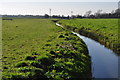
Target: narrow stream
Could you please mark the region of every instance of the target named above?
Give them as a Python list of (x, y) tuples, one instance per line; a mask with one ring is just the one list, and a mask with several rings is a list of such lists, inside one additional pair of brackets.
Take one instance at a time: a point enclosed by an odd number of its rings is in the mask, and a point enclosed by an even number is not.
[(91, 39), (84, 36), (78, 34), (74, 32), (73, 33), (75, 34), (82, 39), (83, 39), (87, 46), (89, 51), (90, 57), (91, 55), (92, 65), (92, 77), (97, 78), (118, 78), (118, 56), (111, 50), (105, 47), (99, 43)]
[[(83, 39), (87, 46), (89, 51), (90, 56), (91, 56), (92, 63), (91, 67), (92, 65), (92, 77), (95, 78), (118, 78), (118, 56), (111, 50), (105, 47), (103, 46), (105, 45), (102, 45), (94, 40), (91, 39), (86, 37), (74, 32), (71, 33), (75, 34), (82, 39)], [(55, 24), (58, 26), (63, 27), (63, 26), (57, 23)]]

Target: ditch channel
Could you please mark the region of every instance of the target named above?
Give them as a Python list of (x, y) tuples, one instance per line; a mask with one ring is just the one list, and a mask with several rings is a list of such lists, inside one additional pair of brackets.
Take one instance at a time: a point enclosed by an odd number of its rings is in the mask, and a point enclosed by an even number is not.
[[(118, 58), (119, 56), (111, 50), (107, 48), (103, 45), (96, 41), (92, 39), (81, 35), (77, 33), (72, 31), (73, 34), (75, 34), (82, 39), (83, 39), (83, 40), (86, 44), (88, 48), (89, 52), (89, 54), (91, 57), (91, 58), (92, 66), (91, 64), (92, 70), (92, 77), (95, 78), (118, 78)], [(58, 26), (64, 28), (63, 26), (57, 23), (55, 24)]]

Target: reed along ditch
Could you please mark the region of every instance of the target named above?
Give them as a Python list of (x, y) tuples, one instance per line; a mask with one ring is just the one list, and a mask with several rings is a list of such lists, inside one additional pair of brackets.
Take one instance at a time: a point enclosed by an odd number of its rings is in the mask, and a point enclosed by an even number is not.
[[(103, 45), (96, 41), (87, 37), (81, 35), (75, 32), (71, 32), (74, 34), (75, 34), (82, 39), (83, 39), (83, 40), (86, 44), (88, 48), (89, 52), (89, 54), (91, 57), (91, 58), (92, 66), (91, 64), (92, 70), (92, 77), (95, 78), (118, 78), (118, 55), (111, 50), (107, 48)], [(58, 26), (63, 27), (63, 26), (57, 23), (55, 24)]]

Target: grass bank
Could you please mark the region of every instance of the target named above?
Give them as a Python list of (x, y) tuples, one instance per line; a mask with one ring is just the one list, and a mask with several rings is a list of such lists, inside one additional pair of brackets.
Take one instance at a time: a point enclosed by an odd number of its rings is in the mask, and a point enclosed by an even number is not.
[(69, 20), (60, 20), (59, 23), (60, 23), (68, 29), (75, 31), (81, 34), (82, 35), (89, 37), (99, 42), (107, 47), (111, 49), (119, 55), (120, 55), (120, 45), (118, 37), (118, 19), (71, 19)]
[(3, 67), (2, 78), (4, 80), (40, 80), (41, 78), (58, 79), (62, 79), (81, 78), (91, 78), (91, 63), (89, 54), (87, 48), (86, 44), (82, 40), (72, 33), (65, 30), (60, 27), (57, 27), (51, 20), (47, 19), (26, 19), (20, 18), (22, 19), (4, 20), (3, 23), (3, 40), (2, 38), (3, 44), (2, 67)]

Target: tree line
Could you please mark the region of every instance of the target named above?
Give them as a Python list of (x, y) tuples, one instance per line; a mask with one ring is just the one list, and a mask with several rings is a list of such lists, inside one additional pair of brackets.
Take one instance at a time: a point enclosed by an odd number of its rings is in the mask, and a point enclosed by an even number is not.
[(108, 13), (104, 12), (103, 14), (102, 10), (99, 10), (95, 13), (93, 15), (91, 10), (87, 11), (85, 15), (84, 16), (84, 17), (89, 18), (120, 18), (120, 8), (117, 9), (112, 11), (113, 12)]
[(86, 12), (83, 16), (81, 15), (73, 15), (69, 16), (68, 14), (68, 16), (60, 15), (53, 15), (51, 16), (47, 14), (43, 15), (2, 15), (2, 17), (12, 17), (25, 18), (56, 18), (65, 19), (78, 18), (120, 18), (120, 8), (117, 9), (109, 13), (105, 13), (105, 11), (103, 14), (102, 10), (99, 10), (95, 13), (93, 15), (91, 10), (87, 11)]

